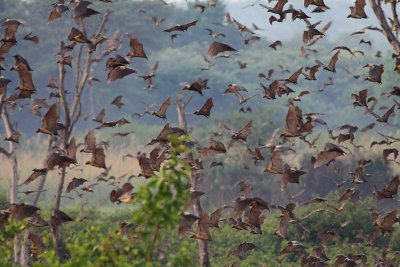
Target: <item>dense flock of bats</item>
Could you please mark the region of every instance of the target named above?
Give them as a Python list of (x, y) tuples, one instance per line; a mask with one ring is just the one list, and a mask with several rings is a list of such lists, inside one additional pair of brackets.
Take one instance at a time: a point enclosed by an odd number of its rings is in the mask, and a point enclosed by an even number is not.
[[(204, 169), (223, 166), (223, 161), (214, 161), (208, 166), (202, 165), (205, 160), (227, 155), (229, 150), (235, 146), (253, 160), (255, 165), (265, 163), (264, 172), (273, 173), (280, 177), (282, 191), (286, 189), (289, 183), (300, 183), (301, 176), (306, 174), (307, 170), (290, 165), (285, 159), (287, 155), (296, 155), (293, 140), (297, 139), (307, 144), (311, 148), (316, 148), (321, 132), (313, 140), (307, 139), (317, 125), (326, 130), (331, 141), (325, 144), (323, 149), (310, 158), (314, 168), (329, 164), (337, 159), (352, 155), (351, 149), (342, 143), (353, 145), (355, 150), (359, 148), (354, 142), (359, 126), (348, 124), (342, 125), (337, 134), (314, 112), (304, 113), (296, 103), (312, 92), (306, 91), (297, 92), (290, 87), (296, 85), (300, 79), (315, 81), (319, 71), (336, 72), (336, 65), (342, 53), (347, 53), (353, 57), (365, 55), (362, 50), (339, 45), (331, 50), (333, 54), (329, 62), (315, 61), (315, 65), (301, 67), (286, 77), (271, 79), (276, 70), (258, 74), (259, 79), (269, 81), (269, 85), (261, 84), (264, 94), (262, 98), (271, 101), (279, 97), (298, 94), (288, 100), (284, 132), (277, 129), (268, 141), (251, 148), (246, 142), (255, 126), (250, 118), (239, 130), (220, 124), (216, 132), (210, 132), (211, 138), (206, 146), (195, 141), (191, 143), (196, 155), (189, 163), (195, 173)], [(73, 137), (69, 140), (67, 149), (54, 151), (47, 157), (45, 168), (35, 168), (30, 176), (21, 183), (20, 187), (30, 184), (39, 177), (56, 168), (67, 167), (74, 168), (77, 164), (78, 147), (83, 147), (78, 153), (88, 153), (90, 157), (86, 164), (104, 170), (90, 185), (87, 179), (75, 177), (67, 184), (66, 196), (74, 191), (79, 195), (93, 192), (99, 183), (109, 183), (116, 188), (110, 192), (110, 201), (117, 203), (129, 203), (134, 195), (134, 187), (130, 182), (131, 178), (140, 177), (148, 178), (156, 174), (169, 157), (168, 136), (173, 135), (178, 137), (189, 134), (186, 130), (166, 123), (158, 135), (147, 144), (152, 147), (149, 155), (143, 152), (123, 155), (123, 159), (129, 158), (137, 159), (141, 172), (136, 175), (123, 174), (119, 177), (109, 176), (110, 169), (106, 163), (107, 142), (97, 140), (96, 131), (109, 127), (120, 127), (131, 122), (124, 118), (113, 121), (105, 121), (106, 111), (104, 107), (93, 120), (98, 126), (88, 131), (81, 144)], [(210, 213), (194, 214), (188, 209), (182, 212), (182, 222), (178, 229), (181, 238), (188, 234), (197, 239), (212, 240), (210, 228), (219, 228), (222, 222), (237, 230), (248, 231), (254, 234), (262, 234), (262, 224), (266, 222), (266, 213), (274, 208), (282, 211), (275, 232), (276, 238), (287, 239), (287, 246), (282, 249), (277, 257), (281, 261), (285, 254), (298, 254), (302, 266), (326, 266), (329, 259), (323, 250), (337, 234), (334, 228), (317, 234), (321, 245), (312, 249), (288, 236), (288, 228), (294, 227), (305, 236), (311, 232), (302, 226), (302, 220), (295, 215), (296, 208), (299, 204), (289, 203), (285, 206), (271, 205), (261, 198), (253, 195), (251, 184), (243, 179), (237, 185), (239, 193), (233, 203), (221, 207)], [(72, 67), (73, 56), (69, 54), (78, 45), (87, 46), (90, 52), (96, 51), (101, 44), (106, 43), (106, 48), (102, 53), (102, 59), (106, 58), (106, 79), (109, 84), (138, 72), (130, 66), (133, 58), (148, 59), (145, 47), (137, 36), (116, 31), (111, 38), (94, 35), (90, 36), (73, 26), (66, 40), (56, 57), (58, 63)], [(265, 9), (271, 25), (289, 20), (305, 23), (300, 54), (303, 58), (319, 52), (311, 47), (322, 38), (331, 27), (332, 21), (320, 27), (322, 21), (311, 23), (311, 13), (322, 13), (330, 8), (321, 0), (304, 0), (304, 9), (295, 9), (285, 0), (278, 0), (267, 5), (255, 2), (247, 6)], [(54, 90), (48, 99), (35, 98), (30, 101), (29, 110), (33, 115), (43, 118), (37, 133), (58, 137), (65, 127), (60, 121), (59, 101), (49, 104), (52, 98), (59, 98), (58, 81), (52, 78), (48, 86)], [(393, 105), (384, 111), (377, 111), (378, 99), (369, 95), (368, 88), (351, 95), (355, 109), (362, 108), (374, 121), (359, 131), (364, 132), (373, 129), (376, 124), (389, 125), (400, 104), (395, 98), (400, 96), (400, 88), (395, 87), (385, 95), (393, 98)], [(32, 225), (38, 227), (61, 224), (74, 220), (61, 210), (54, 210), (49, 223), (41, 218), (38, 207), (22, 203), (12, 203), (9, 209), (1, 212), (0, 227), (5, 227), (8, 218), (19, 220), (29, 218)], [(310, 214), (328, 212), (340, 213), (348, 202), (358, 201), (360, 193), (356, 186), (368, 182), (369, 175), (364, 168), (373, 163), (368, 159), (360, 159), (354, 171), (349, 174), (353, 186), (345, 188), (346, 181), (336, 184), (341, 193), (335, 205), (331, 204)], [(13, 111), (21, 99), (31, 98), (37, 91), (32, 77), (32, 69), (25, 58), (16, 53), (15, 64), (10, 70), (19, 73), (18, 91), (1, 100)], [(210, 45), (204, 60), (208, 65), (202, 69), (205, 73), (215, 65), (216, 60), (228, 60), (239, 53), (233, 44), (227, 44), (223, 40), (227, 35), (214, 29), (206, 28), (210, 39)], [(53, 4), (48, 17), (49, 23), (62, 17), (64, 13), (71, 12), (73, 18), (86, 18), (100, 13), (90, 7), (92, 3), (84, 0), (78, 1), (60, 0)], [(376, 228), (367, 239), (369, 245), (373, 246), (378, 235), (387, 235), (393, 232), (395, 224), (400, 221), (396, 209), (386, 213), (370, 210), (372, 220)], [(4, 30), (0, 48), (0, 58), (4, 58), (17, 43), (16, 35), (22, 23), (15, 19), (5, 19), (1, 24)], [(171, 41), (197, 26), (198, 20), (168, 26), (168, 19), (150, 16), (156, 28), (163, 28), (159, 34), (170, 34)], [(249, 28), (227, 13), (221, 26), (231, 24), (236, 25), (245, 45), (249, 46), (262, 40), (256, 32), (263, 29), (254, 24)], [(400, 138), (381, 134), (383, 140), (371, 142), (370, 147), (386, 145), (383, 154), (384, 162), (397, 162), (399, 151), (393, 146)], [(383, 65), (371, 63), (360, 67), (367, 69), (366, 74), (356, 75), (345, 69), (355, 79), (363, 79), (368, 83), (382, 83)], [(209, 87), (207, 78), (198, 78), (181, 84), (180, 92), (189, 91), (192, 97), (204, 97)], [(389, 183), (374, 187), (373, 193), (377, 199), (395, 199), (400, 182), (399, 176), (394, 176)], [(335, 256), (334, 266), (366, 266), (367, 255), (344, 252)], [(148, 115), (167, 120), (167, 109), (174, 103), (173, 96), (167, 96), (158, 108), (148, 106), (144, 112), (134, 112), (133, 117)], [(246, 88), (237, 84), (229, 84), (222, 94), (228, 96), (233, 94), (241, 105), (260, 95), (248, 95)], [(252, 243), (244, 242), (231, 250), (228, 254), (239, 259), (230, 266), (239, 266), (251, 251), (258, 248)], [(348, 19), (366, 19), (365, 0), (356, 0), (348, 15)], [(193, 114), (209, 118), (214, 105), (212, 97), (207, 97), (202, 105)], [(159, 63), (158, 60), (146, 74), (139, 77), (146, 81), (148, 89), (153, 89), (153, 81), (156, 76)], [(391, 248), (382, 248), (382, 255), (374, 260), (380, 266), (393, 266), (394, 259), (386, 257)], [(44, 250), (45, 246), (39, 234), (31, 231), (28, 236), (31, 246)], [(217, 0), (210, 0), (203, 4), (197, 3), (192, 6), (202, 14), (219, 4)], [(128, 37), (130, 52), (125, 56), (117, 53), (123, 45), (123, 37)], [(381, 28), (369, 26), (351, 34), (351, 36), (361, 35), (368, 31), (382, 32)], [(18, 144), (22, 132), (14, 130), (13, 134), (4, 139)], [(123, 96), (119, 95), (110, 103), (119, 109), (124, 105)], [(316, 203), (325, 203), (328, 199), (317, 197), (299, 205), (312, 205)], [(192, 199), (187, 207), (203, 196), (204, 192), (191, 190)], [(38, 37), (32, 32), (22, 38), (35, 44), (39, 42)], [(1, 76), (0, 86), (2, 94), (10, 80)], [(268, 45), (271, 49), (278, 50), (283, 43), (278, 40)], [(396, 71), (400, 71), (400, 57), (393, 55)], [(251, 107), (241, 106), (239, 112), (252, 113)], [(115, 132), (114, 136), (126, 137), (133, 132)], [(246, 62), (237, 60), (239, 69), (247, 68)], [(333, 86), (333, 77), (324, 83), (324, 87)], [(371, 46), (371, 41), (362, 39), (359, 44)], [(223, 143), (224, 135), (231, 139), (227, 145)], [(88, 82), (95, 82), (101, 79), (91, 77)], [(129, 227), (128, 223), (122, 223), (121, 228)], [(29, 190), (21, 193), (29, 194), (36, 191)], [(122, 179), (128, 180), (119, 188)], [(146, 14), (147, 10), (139, 10), (140, 14)], [(382, 57), (379, 50), (375, 57)], [(169, 3), (160, 0), (165, 6)], [(101, 0), (107, 4), (112, 1)]]

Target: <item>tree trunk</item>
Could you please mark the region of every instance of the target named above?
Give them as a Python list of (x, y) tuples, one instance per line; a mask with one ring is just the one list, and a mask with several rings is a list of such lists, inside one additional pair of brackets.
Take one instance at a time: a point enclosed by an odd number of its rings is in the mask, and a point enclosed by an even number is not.
[[(185, 115), (185, 108), (188, 103), (183, 103), (182, 95), (178, 95), (178, 99), (176, 103), (177, 114), (178, 114), (179, 127), (187, 132), (187, 123)], [(205, 240), (198, 239), (199, 254), (200, 262), (200, 266), (205, 267), (210, 267), (209, 255), (208, 250), (208, 242)], [(197, 186), (200, 176), (198, 172), (192, 170), (191, 177), (191, 184), (192, 190), (197, 190)], [(192, 208), (194, 212), (194, 215), (199, 216), (202, 214), (202, 209), (201, 204), (198, 198), (193, 205)], [(189, 159), (193, 159), (193, 155), (191, 152), (188, 156)]]
[[(32, 201), (32, 205), (35, 206), (37, 205), (39, 198), (44, 188), (45, 183), (47, 176), (47, 174), (40, 176), (39, 184), (37, 189), (33, 196)], [(49, 136), (48, 143), (48, 148), (47, 150), (49, 154), (52, 146), (53, 140), (52, 136)], [(44, 168), (46, 168), (47, 162), (46, 164), (47, 159), (48, 158), (46, 158), (43, 163)]]
[[(382, 27), (383, 33), (391, 46), (394, 54), (399, 55), (400, 49), (400, 45), (399, 41), (393, 33), (390, 26), (386, 19), (386, 16), (381, 6), (381, 0), (369, 0), (369, 4), (371, 7), (376, 17), (379, 22), (381, 27)], [(393, 15), (393, 20), (397, 23), (398, 20), (396, 11)], [(396, 8), (396, 6), (393, 7)]]
[[(8, 142), (9, 144), (8, 159), (10, 160), (12, 168), (11, 186), (10, 191), (10, 197), (9, 199), (11, 205), (17, 203), (18, 185), (18, 168), (16, 152), (16, 144), (13, 142)], [(6, 91), (5, 88), (1, 97), (1, 102), (3, 103), (1, 106), (1, 115), (5, 130), (7, 136), (11, 136), (13, 131), (12, 132), (11, 124), (6, 108), (6, 104), (3, 102), (6, 96)], [(15, 235), (13, 249), (14, 247), (14, 263), (19, 265), (19, 253), (20, 249), (19, 244), (19, 237)]]

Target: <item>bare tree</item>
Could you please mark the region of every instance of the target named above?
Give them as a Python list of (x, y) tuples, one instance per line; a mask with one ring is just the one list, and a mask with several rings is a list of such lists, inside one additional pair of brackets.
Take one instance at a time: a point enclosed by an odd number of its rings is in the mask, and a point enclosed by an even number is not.
[[(60, 96), (60, 104), (64, 118), (64, 124), (65, 128), (62, 132), (60, 143), (61, 148), (66, 151), (75, 126), (78, 120), (80, 119), (82, 111), (82, 95), (86, 87), (91, 67), (93, 62), (92, 59), (93, 52), (91, 44), (84, 44), (80, 45), (76, 62), (75, 77), (76, 84), (75, 87), (75, 93), (71, 105), (69, 105), (66, 95), (65, 84), (65, 77), (66, 71), (65, 66), (61, 59), (58, 64), (59, 69), (58, 88), (58, 92)], [(61, 198), (66, 175), (66, 168), (64, 165), (61, 170), (56, 195), (56, 199), (53, 208), (53, 213), (60, 208)], [(62, 259), (62, 255), (59, 234), (59, 227), (56, 225), (52, 225), (53, 239), (57, 255)], [(107, 9), (103, 15), (103, 16), (99, 26), (94, 36), (95, 38), (101, 36), (110, 13)], [(83, 18), (77, 18), (76, 21), (80, 28), (80, 31), (84, 33), (86, 29)], [(65, 57), (64, 43), (61, 42), (59, 55), (60, 59)], [(85, 52), (85, 56), (83, 68), (82, 70), (81, 63), (83, 56), (83, 52)]]
[[(184, 102), (183, 96), (182, 92), (178, 92), (177, 97), (176, 106), (179, 124), (179, 127), (187, 132), (188, 132), (186, 116), (185, 115), (185, 109), (192, 99), (192, 94), (186, 102)], [(198, 239), (200, 266), (205, 267), (209, 267), (210, 265), (208, 246), (207, 240)], [(193, 170), (191, 174), (191, 190), (198, 190), (198, 183), (201, 176), (198, 171)], [(198, 197), (194, 202), (192, 208), (195, 215), (199, 217), (203, 213), (200, 200)], [(187, 157), (190, 162), (194, 162), (193, 154), (191, 152)]]
[[(10, 161), (12, 170), (11, 184), (10, 189), (10, 195), (9, 200), (11, 204), (17, 203), (18, 185), (18, 173), (17, 150), (17, 145), (15, 142), (9, 141), (9, 146), (8, 151), (0, 146), (0, 152)], [(0, 99), (0, 106), (1, 116), (7, 137), (10, 137), (13, 133), (12, 125), (8, 113), (6, 100), (7, 94), (7, 84), (11, 81), (3, 77), (0, 77), (0, 90), (1, 94)], [(14, 263), (19, 264), (19, 238), (17, 235), (14, 240)]]
[[(400, 50), (400, 43), (398, 37), (398, 33), (400, 24), (397, 12), (397, 1), (377, 0), (368, 0), (369, 4), (379, 22), (382, 29), (382, 32), (385, 36), (389, 43), (394, 54), (398, 57)], [(383, 5), (390, 5), (391, 16), (385, 13), (384, 9), (385, 9)]]

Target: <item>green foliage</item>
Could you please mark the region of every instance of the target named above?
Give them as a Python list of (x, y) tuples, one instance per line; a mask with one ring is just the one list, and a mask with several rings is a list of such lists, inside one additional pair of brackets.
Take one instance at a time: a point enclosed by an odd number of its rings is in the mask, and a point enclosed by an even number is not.
[(154, 176), (150, 178), (148, 183), (140, 187), (134, 199), (134, 203), (140, 207), (133, 214), (132, 222), (139, 225), (142, 236), (146, 249), (146, 258), (149, 264), (153, 261), (153, 253), (158, 242), (163, 238), (162, 234), (175, 228), (180, 222), (180, 214), (187, 203), (189, 199), (188, 184), (189, 180), (190, 166), (184, 161), (179, 158), (179, 154), (188, 153), (188, 149), (183, 143), (190, 140), (186, 137), (176, 138), (170, 135), (169, 140), (171, 144), (170, 151), (170, 160), (163, 166), (159, 176)]
[[(188, 137), (174, 138), (170, 136), (170, 158), (163, 166), (159, 175), (151, 177), (148, 182), (141, 185), (134, 197), (134, 207), (132, 221), (126, 228), (122, 226), (116, 227), (116, 222), (123, 220), (133, 212), (128, 210), (120, 214), (101, 213), (93, 210), (85, 211), (85, 217), (91, 220), (90, 225), (82, 225), (82, 223), (70, 223), (64, 231), (72, 233), (65, 237), (66, 248), (71, 256), (65, 261), (60, 264), (52, 248), (40, 256), (40, 261), (36, 262), (34, 266), (189, 266), (191, 258), (190, 246), (187, 241), (181, 242), (173, 241), (178, 239), (176, 231), (181, 219), (180, 213), (188, 202), (190, 196), (188, 190), (190, 167), (186, 162), (180, 159), (179, 155), (190, 152), (183, 142), (189, 141)], [(79, 212), (70, 210), (69, 214), (76, 214), (75, 218), (79, 219)], [(159, 261), (163, 254), (164, 258)]]
[(23, 220), (24, 221), (16, 221), (10, 219), (4, 227), (0, 226), (0, 266), (13, 266), (14, 256), (14, 252), (13, 248), (14, 238), (21, 235), (22, 232), (26, 229), (27, 225), (27, 221)]

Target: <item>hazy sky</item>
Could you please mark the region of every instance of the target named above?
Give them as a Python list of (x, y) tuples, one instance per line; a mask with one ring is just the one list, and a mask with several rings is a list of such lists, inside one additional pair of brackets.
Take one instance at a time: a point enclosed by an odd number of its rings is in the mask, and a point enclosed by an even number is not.
[[(258, 34), (264, 35), (273, 40), (277, 39), (286, 40), (292, 38), (294, 34), (298, 34), (303, 32), (305, 28), (305, 24), (298, 21), (294, 23), (289, 18), (283, 23), (276, 23), (271, 26), (268, 21), (269, 17), (273, 14), (258, 5), (260, 3), (264, 4), (268, 6), (273, 6), (275, 2), (270, 3), (266, 0), (257, 1), (253, 0), (219, 0), (227, 5), (228, 10), (233, 17), (244, 24), (251, 26), (252, 21), (260, 27), (266, 30)], [(291, 4), (297, 9), (302, 9), (307, 14), (312, 17), (311, 21), (316, 22), (322, 20), (324, 24), (332, 20), (333, 24), (326, 36), (329, 40), (334, 40), (340, 35), (353, 32), (364, 27), (371, 25), (378, 25), (378, 24), (371, 9), (367, 6), (365, 10), (369, 18), (360, 20), (346, 18), (350, 11), (349, 7), (354, 5), (355, 0), (325, 0), (326, 5), (331, 8), (323, 13), (311, 13), (313, 7), (305, 9), (303, 5), (303, 0), (289, 0), (287, 7)], [(375, 40), (375, 45), (380, 45), (382, 50), (388, 47), (385, 39), (380, 35), (370, 33)], [(176, 3), (186, 5), (186, 0), (166, 0), (170, 3)], [(242, 8), (256, 2), (258, 2), (253, 6)]]

